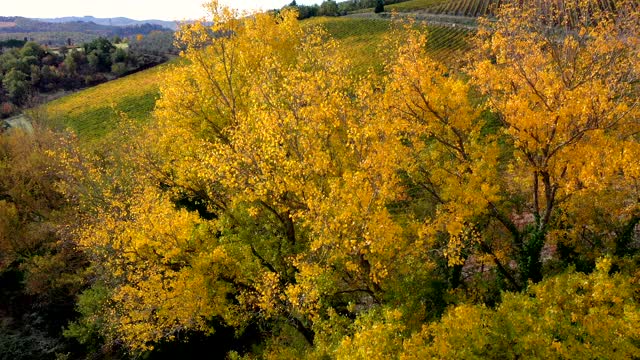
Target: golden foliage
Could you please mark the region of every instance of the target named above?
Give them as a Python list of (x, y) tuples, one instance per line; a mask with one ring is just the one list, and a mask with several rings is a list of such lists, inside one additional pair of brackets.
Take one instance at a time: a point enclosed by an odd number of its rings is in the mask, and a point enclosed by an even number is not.
[(599, 260), (596, 271), (591, 276), (570, 271), (530, 287), (527, 293), (517, 294), (506, 294), (500, 306), (493, 310), (477, 305), (462, 305), (451, 308), (443, 317), (441, 322), (431, 324), (404, 343), (403, 359), (444, 358), (513, 358), (522, 357), (576, 359), (597, 357), (622, 359), (634, 356), (638, 351), (638, 341), (640, 334), (635, 323), (640, 315), (637, 296), (638, 282), (631, 276), (619, 274), (609, 275), (612, 259), (604, 258)]
[[(155, 122), (138, 133), (115, 135), (129, 142), (123, 149), (110, 148), (108, 138), (96, 154), (60, 150), (59, 155), (68, 169), (59, 189), (77, 197), (83, 223), (76, 230), (79, 245), (92, 257), (98, 285), (108, 288), (104, 335), (138, 352), (187, 330), (214, 331), (209, 324), (213, 318), (240, 329), (251, 321), (274, 324), (267, 352), (274, 358), (303, 353), (308, 345), (321, 344), (316, 353), (347, 358), (387, 357), (399, 353), (401, 346), (433, 356), (458, 351), (452, 344), (473, 338), (480, 352), (491, 344), (480, 325), (495, 316), (487, 308), (463, 305), (449, 311), (441, 324), (431, 325), (404, 346), (400, 336), (439, 310), (419, 289), (437, 272), (458, 271), (446, 279), (453, 287), (478, 264), (500, 273), (516, 291), (542, 279), (541, 250), (551, 240), (578, 243), (585, 226), (611, 244), (620, 242), (606, 221), (631, 229), (637, 221), (637, 100), (637, 37), (632, 36), (636, 23), (592, 13), (594, 21), (558, 34), (549, 32), (548, 23), (535, 23), (533, 13), (505, 5), (496, 22), (484, 23), (477, 52), (468, 72), (472, 80), (430, 59), (426, 50), (427, 36), (411, 24), (390, 34), (390, 57), (383, 73), (354, 74), (349, 58), (321, 28), (302, 27), (291, 9), (275, 14), (242, 14), (211, 3), (212, 25), (197, 23), (184, 27), (179, 35), (186, 64), (169, 70), (155, 113)], [(502, 306), (521, 306), (544, 315), (557, 305), (541, 302), (559, 291), (548, 283), (531, 287), (535, 301), (514, 297)], [(525, 355), (543, 345), (556, 349), (573, 342), (555, 343), (543, 328), (544, 341), (522, 339)], [(608, 286), (622, 282), (600, 271), (584, 285), (596, 295), (600, 283)], [(359, 318), (341, 340), (324, 333), (344, 324), (350, 316)], [(280, 351), (272, 349), (275, 339), (296, 342), (299, 337), (308, 343)], [(618, 312), (610, 326), (631, 337), (628, 325)], [(556, 280), (570, 288), (585, 278), (572, 274)], [(472, 86), (476, 86), (501, 124), (496, 125)], [(414, 313), (404, 315), (399, 309), (373, 310), (389, 303)], [(535, 321), (523, 315), (521, 327)], [(578, 304), (585, 323), (592, 320)], [(599, 300), (588, 306), (604, 311)]]

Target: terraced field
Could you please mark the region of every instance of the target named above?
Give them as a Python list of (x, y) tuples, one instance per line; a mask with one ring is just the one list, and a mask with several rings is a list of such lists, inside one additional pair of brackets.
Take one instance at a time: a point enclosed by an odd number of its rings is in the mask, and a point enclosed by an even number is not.
[(463, 27), (456, 27), (440, 25), (429, 26), (429, 35), (427, 49), (432, 55), (435, 58), (451, 66), (456, 66), (469, 48), (469, 38), (474, 35), (474, 31)]
[(304, 23), (308, 26), (323, 26), (331, 36), (340, 41), (341, 46), (348, 50), (356, 72), (362, 73), (371, 67), (381, 71), (384, 60), (383, 54), (380, 50), (380, 45), (383, 44), (385, 36), (389, 30), (391, 25), (389, 21), (378, 19), (361, 19), (342, 17), (334, 18), (319, 17), (310, 19)]
[(498, 6), (501, 0), (454, 0), (450, 1), (447, 1), (427, 9), (433, 13), (438, 13), (461, 16), (471, 16), (469, 17), (483, 16), (491, 13), (494, 6)]

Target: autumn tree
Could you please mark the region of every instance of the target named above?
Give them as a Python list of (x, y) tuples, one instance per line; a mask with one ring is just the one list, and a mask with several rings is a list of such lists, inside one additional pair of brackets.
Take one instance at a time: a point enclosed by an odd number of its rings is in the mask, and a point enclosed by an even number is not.
[[(89, 201), (85, 230), (79, 231), (79, 242), (102, 271), (100, 285), (108, 288), (104, 334), (137, 350), (144, 350), (163, 339), (170, 339), (185, 330), (213, 331), (206, 325), (214, 316), (239, 329), (251, 320), (270, 323), (276, 334), (293, 329), (295, 337), (307, 347), (314, 343), (318, 323), (332, 313), (352, 314), (385, 301), (387, 293), (413, 282), (415, 287), (429, 275), (430, 263), (420, 247), (415, 246), (417, 229), (409, 218), (396, 219), (387, 206), (404, 196), (397, 170), (404, 164), (400, 122), (387, 115), (373, 80), (377, 77), (356, 78), (350, 70), (349, 62), (322, 30), (301, 28), (293, 11), (244, 17), (212, 3), (213, 26), (197, 23), (183, 29), (178, 38), (184, 42), (187, 65), (174, 68), (163, 90), (156, 112), (158, 122), (144, 137), (153, 139), (143, 156), (101, 156), (109, 165), (86, 169), (78, 163), (69, 173), (93, 174), (97, 182), (83, 187), (96, 192)], [(131, 180), (119, 181), (119, 172), (130, 174)]]
[[(576, 18), (557, 14), (558, 21), (550, 21), (544, 17), (553, 7), (520, 7), (507, 4), (500, 10), (496, 21), (487, 21), (479, 35), (478, 50), (468, 69), (501, 126), (496, 127), (489, 113), (481, 113), (482, 108), (474, 104), (470, 85), (450, 74), (450, 70), (430, 59), (424, 50), (425, 36), (415, 32), (410, 37), (394, 36), (400, 43), (397, 63), (390, 63), (389, 112), (409, 123), (405, 137), (406, 155), (412, 158), (410, 165), (402, 171), (415, 199), (404, 203), (406, 210), (425, 221), (421, 233), (428, 249), (437, 249), (450, 266), (449, 283), (454, 287), (459, 286), (464, 265), (493, 268), (511, 289), (518, 290), (526, 286), (528, 280), (539, 281), (542, 277), (541, 251), (545, 245), (558, 245), (560, 258), (563, 245), (572, 248), (578, 255), (591, 261), (604, 249), (593, 242), (607, 243), (606, 247), (624, 249), (630, 242), (630, 230), (636, 225), (635, 164), (632, 160), (638, 150), (635, 135), (637, 123), (637, 42), (633, 40), (638, 26), (633, 6), (616, 14), (598, 10), (569, 12), (584, 16), (582, 28), (576, 30)], [(617, 224), (615, 232), (606, 232), (607, 224)], [(621, 190), (612, 196), (611, 187)], [(593, 206), (593, 198), (598, 198), (597, 206)], [(515, 260), (517, 267), (507, 265)]]
[[(391, 262), (383, 253), (401, 245), (400, 241), (389, 249), (381, 244), (392, 241), (395, 231), (384, 204), (395, 195), (394, 154), (385, 151), (377, 139), (387, 132), (380, 121), (362, 121), (375, 118), (364, 107), (373, 96), (371, 88), (358, 89), (348, 71), (348, 61), (338, 53), (334, 42), (326, 42), (317, 30), (306, 34), (295, 19), (295, 13), (284, 11), (278, 23), (264, 15), (257, 16), (256, 21), (233, 24), (234, 37), (213, 39), (205, 55), (196, 47), (188, 55), (196, 66), (186, 69), (184, 74), (197, 82), (181, 80), (180, 86), (167, 89), (160, 103), (160, 116), (168, 123), (178, 115), (182, 123), (170, 122), (191, 132), (207, 146), (197, 153), (205, 154), (195, 175), (208, 177), (204, 184), (218, 184), (207, 197), (222, 210), (242, 209), (252, 222), (259, 224), (251, 238), (238, 238), (262, 271), (254, 275), (254, 289), (243, 294), (245, 304), (263, 311), (268, 317), (283, 316), (290, 318), (308, 341), (313, 342), (312, 320), (321, 314), (321, 298), (337, 300), (349, 294), (358, 301), (380, 302), (380, 284)], [(216, 98), (209, 108), (191, 106), (203, 95)], [(254, 228), (246, 218), (230, 228), (229, 237), (241, 228)], [(218, 33), (230, 33), (232, 29), (214, 29)], [(202, 92), (203, 85), (214, 91)], [(197, 38), (190, 33), (190, 43)], [(398, 141), (389, 136), (387, 141)]]
[[(440, 316), (449, 301), (491, 302), (469, 278), (494, 281), (496, 294), (505, 289), (520, 291), (542, 278), (541, 256), (543, 245), (565, 243), (590, 260), (609, 250), (628, 252), (636, 223), (637, 132), (637, 19), (631, 12), (575, 11), (568, 22), (544, 20), (534, 7), (520, 11), (507, 3), (495, 21), (483, 23), (478, 49), (464, 75), (429, 58), (427, 34), (411, 23), (390, 34), (388, 60), (382, 73), (354, 74), (346, 53), (322, 29), (301, 26), (292, 8), (276, 14), (245, 14), (211, 3), (212, 22), (185, 25), (177, 36), (183, 45), (184, 62), (172, 68), (161, 91), (153, 123), (137, 132), (127, 125), (88, 154), (81, 151), (59, 152), (67, 167), (60, 189), (76, 196), (79, 218), (72, 234), (91, 260), (95, 280), (80, 302), (83, 315), (67, 332), (80, 340), (92, 331), (136, 353), (152, 349), (158, 342), (175, 340), (189, 330), (212, 334), (220, 323), (241, 330), (254, 323), (262, 326), (261, 353), (264, 357), (338, 356), (344, 358), (391, 357), (412, 345), (402, 340), (415, 332), (418, 346), (438, 345), (448, 320), (421, 332), (422, 325)], [(608, 294), (595, 308), (612, 301), (619, 305), (611, 328), (633, 334), (622, 317), (624, 305), (633, 310), (635, 300), (625, 303)], [(623, 282), (622, 277), (609, 277), (604, 265), (589, 280), (594, 293)], [(554, 305), (518, 298), (504, 307), (537, 306), (541, 314)], [(490, 311), (470, 305), (448, 312), (467, 311), (480, 324)], [(541, 299), (563, 291), (536, 285), (529, 289)], [(567, 275), (561, 287), (571, 289), (586, 278)], [(546, 332), (566, 331), (564, 322)], [(570, 336), (592, 335), (567, 330)]]
[(595, 357), (622, 359), (632, 357), (639, 351), (638, 342), (640, 335), (634, 322), (640, 315), (637, 293), (638, 287), (637, 274), (609, 274), (612, 264), (611, 258), (604, 258), (599, 260), (593, 273), (588, 275), (572, 270), (532, 286), (524, 293), (506, 294), (502, 303), (494, 310), (481, 305), (460, 305), (449, 309), (440, 322), (427, 325), (405, 342), (401, 359), (448, 358), (470, 359), (475, 358), (512, 358), (527, 357), (575, 359)]
[(75, 298), (85, 284), (84, 269), (86, 263), (69, 237), (63, 237), (59, 231), (67, 224), (68, 202), (57, 187), (59, 163), (48, 154), (51, 150), (65, 147), (65, 137), (35, 124), (33, 130), (10, 129), (0, 133), (0, 278), (2, 282), (0, 296), (3, 300), (0, 305), (0, 352), (5, 356), (50, 357), (54, 351), (64, 352), (67, 344), (61, 336), (61, 329), (74, 314)]
[[(599, 212), (613, 214), (607, 219), (624, 227), (637, 223), (636, 167), (631, 159), (636, 157), (638, 146), (633, 135), (637, 132), (638, 104), (637, 88), (638, 18), (637, 8), (630, 2), (617, 2), (618, 12), (607, 11), (599, 6), (599, 2), (588, 0), (568, 3), (563, 9), (551, 1), (538, 6), (526, 2), (524, 7), (509, 2), (501, 6), (494, 21), (483, 21), (479, 36), (479, 47), (470, 71), (474, 82), (487, 97), (488, 103), (504, 127), (502, 131), (514, 153), (505, 176), (512, 180), (509, 191), (524, 201), (520, 208), (509, 210), (492, 208), (496, 217), (513, 236), (513, 244), (518, 255), (522, 283), (529, 279), (537, 281), (542, 279), (541, 251), (552, 235), (556, 241), (589, 241), (585, 236), (599, 237), (603, 241), (612, 241), (597, 226), (584, 218)], [(527, 220), (524, 229), (513, 222), (515, 214)], [(620, 197), (612, 203), (614, 196), (607, 189), (618, 188)], [(572, 227), (574, 221), (585, 225)]]

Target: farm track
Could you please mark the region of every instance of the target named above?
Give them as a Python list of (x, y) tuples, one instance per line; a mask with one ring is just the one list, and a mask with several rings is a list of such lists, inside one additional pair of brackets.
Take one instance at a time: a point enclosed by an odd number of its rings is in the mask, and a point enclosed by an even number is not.
[(0, 132), (7, 128), (12, 128), (16, 129), (19, 128), (25, 131), (29, 132), (33, 132), (33, 127), (31, 123), (25, 115), (20, 114), (0, 121)]

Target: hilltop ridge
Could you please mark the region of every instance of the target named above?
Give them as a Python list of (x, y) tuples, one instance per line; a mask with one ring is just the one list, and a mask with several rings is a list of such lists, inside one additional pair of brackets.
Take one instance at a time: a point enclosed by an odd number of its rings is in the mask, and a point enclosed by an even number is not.
[(100, 18), (92, 16), (84, 16), (80, 17), (76, 16), (66, 16), (68, 17), (48, 18), (35, 18), (34, 20), (50, 23), (57, 23), (80, 22), (93, 23), (101, 25), (124, 27), (129, 26), (147, 24), (158, 25), (164, 28), (172, 30), (176, 30), (178, 26), (178, 21), (169, 21), (156, 19), (138, 20), (125, 17), (120, 17)]
[(66, 45), (69, 40), (73, 43), (81, 43), (90, 41), (98, 37), (112, 37), (116, 36), (123, 37), (135, 36), (139, 34), (146, 35), (155, 31), (173, 31), (160, 24), (143, 23), (139, 23), (127, 25), (105, 25), (92, 22), (82, 21), (60, 22), (49, 22), (28, 18), (16, 16), (6, 17), (8, 16), (0, 17), (0, 40), (17, 39), (33, 40), (42, 44), (57, 46), (62, 45)]

